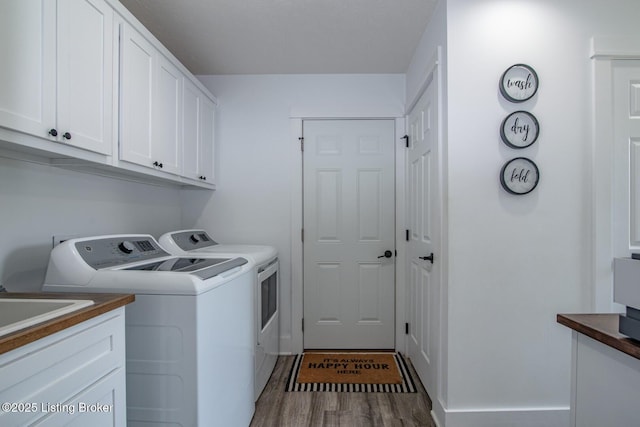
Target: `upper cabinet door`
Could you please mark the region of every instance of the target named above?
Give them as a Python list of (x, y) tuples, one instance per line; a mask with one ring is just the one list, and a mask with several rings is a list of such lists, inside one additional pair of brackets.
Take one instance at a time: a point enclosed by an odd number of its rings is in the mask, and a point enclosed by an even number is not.
[(121, 33), (120, 60), (120, 155), (121, 159), (142, 165), (152, 167), (153, 162), (152, 151), (152, 104), (154, 64), (155, 49), (147, 40), (127, 24), (123, 24)]
[(215, 104), (198, 88), (186, 77), (184, 81), (183, 100), (183, 176), (204, 183), (214, 185), (214, 128)]
[(216, 105), (207, 97), (203, 95), (201, 107), (201, 123), (200, 132), (201, 136), (200, 151), (200, 169), (202, 177), (201, 179), (210, 184), (215, 185), (215, 115)]
[(57, 68), (58, 72), (58, 130), (64, 143), (105, 154), (112, 154), (113, 112), (113, 10), (102, 0), (58, 0), (57, 26), (58, 38)]
[(2, 62), (0, 69), (0, 126), (41, 137), (47, 137), (49, 130), (55, 126), (55, 81), (56, 77), (55, 62), (56, 49), (55, 42), (55, 2), (48, 0), (1, 0), (0, 5), (0, 55)]
[(183, 98), (183, 137), (182, 141), (183, 145), (183, 175), (188, 178), (193, 179), (198, 179), (202, 175), (200, 169), (200, 148), (201, 132), (200, 134), (201, 118), (200, 116), (202, 95), (198, 88), (188, 79), (184, 79)]
[(166, 172), (177, 174), (181, 174), (182, 138), (181, 118), (182, 112), (182, 97), (183, 75), (178, 69), (162, 55), (158, 54), (155, 98), (154, 102), (153, 127), (154, 137), (153, 154), (154, 160), (162, 164), (161, 169)]

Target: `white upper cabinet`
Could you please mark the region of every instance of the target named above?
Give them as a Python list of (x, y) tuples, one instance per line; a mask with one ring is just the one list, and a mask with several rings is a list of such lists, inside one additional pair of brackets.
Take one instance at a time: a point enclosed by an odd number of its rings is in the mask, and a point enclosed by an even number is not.
[(200, 179), (212, 185), (215, 185), (215, 116), (216, 104), (204, 95), (203, 100), (201, 114), (201, 151), (200, 162), (201, 174)]
[(55, 58), (56, 50), (55, 39), (55, 2), (48, 0), (1, 0), (0, 5), (0, 55), (3, 59), (0, 69), (0, 126), (7, 128), (46, 138), (49, 129), (55, 126), (55, 83)]
[(131, 27), (125, 24), (122, 27), (120, 42), (120, 122), (120, 159), (151, 167), (153, 162), (152, 158), (152, 103), (155, 48), (143, 37)]
[[(3, 65), (0, 69), (0, 126), (13, 130), (103, 154), (110, 155), (112, 150), (113, 36), (113, 10), (102, 0), (1, 0), (0, 5), (0, 53), (3, 59)], [(56, 145), (47, 148), (56, 152)]]
[(183, 175), (187, 178), (210, 184), (214, 184), (213, 168), (214, 164), (214, 130), (215, 104), (199, 89), (189, 80), (185, 78), (183, 93)]
[(124, 22), (121, 40), (121, 64), (120, 87), (121, 106), (120, 115), (121, 136), (120, 141), (120, 159), (143, 166), (174, 174), (181, 174), (182, 138), (182, 94), (183, 74), (169, 61), (144, 37)]
[(57, 59), (58, 85), (58, 117), (57, 130), (64, 143), (105, 154), (111, 154), (112, 148), (113, 117), (112, 108), (114, 79), (113, 74), (113, 9), (102, 0), (58, 0), (57, 23), (58, 45)]
[(62, 167), (79, 167), (84, 171), (96, 168), (111, 175), (137, 176), (142, 179), (213, 189), (215, 99), (163, 45), (117, 0), (0, 0), (0, 149), (33, 154)]
[(185, 79), (183, 91), (183, 176), (193, 179), (197, 179), (201, 175), (200, 166), (200, 158), (201, 122), (202, 97), (199, 90), (189, 80)]
[(182, 146), (182, 116), (182, 96), (183, 76), (177, 68), (163, 56), (159, 54), (157, 65), (156, 94), (153, 106), (155, 107), (153, 116), (154, 148), (153, 152), (154, 162), (158, 162), (163, 171), (177, 174), (181, 174)]

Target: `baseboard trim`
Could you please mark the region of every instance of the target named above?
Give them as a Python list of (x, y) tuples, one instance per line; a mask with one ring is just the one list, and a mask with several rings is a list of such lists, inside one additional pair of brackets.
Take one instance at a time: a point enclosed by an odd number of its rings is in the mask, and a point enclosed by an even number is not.
[(290, 335), (281, 335), (279, 339), (279, 354), (282, 355), (289, 355), (296, 354), (296, 353), (292, 348), (292, 336)]
[(438, 417), (435, 411), (432, 410), (430, 414), (435, 427), (443, 427), (443, 424), (440, 422)]
[(568, 426), (570, 423), (570, 411), (569, 407), (542, 407), (540, 408), (504, 408), (472, 410), (445, 410), (444, 422), (438, 419), (432, 414), (437, 427), (551, 427)]

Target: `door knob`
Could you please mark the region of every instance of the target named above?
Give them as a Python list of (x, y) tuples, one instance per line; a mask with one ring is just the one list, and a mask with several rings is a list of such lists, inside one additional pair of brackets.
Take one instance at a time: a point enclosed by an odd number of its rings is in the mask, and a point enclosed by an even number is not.
[(385, 254), (377, 257), (379, 258), (391, 258), (393, 254), (392, 251), (388, 250), (387, 250), (383, 253)]
[(420, 257), (418, 258), (426, 261), (430, 261), (433, 265), (434, 259), (434, 255), (432, 252), (431, 254), (427, 256)]

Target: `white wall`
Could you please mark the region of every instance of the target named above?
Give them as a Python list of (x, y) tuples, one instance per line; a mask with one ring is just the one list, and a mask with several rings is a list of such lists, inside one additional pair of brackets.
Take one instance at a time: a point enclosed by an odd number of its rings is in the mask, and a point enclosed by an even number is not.
[(402, 116), (404, 111), (404, 75), (255, 75), (251, 76), (199, 76), (200, 80), (215, 94), (219, 101), (217, 124), (217, 190), (211, 196), (195, 191), (187, 191), (184, 195), (187, 207), (184, 222), (210, 230), (214, 238), (221, 242), (268, 244), (277, 247), (281, 260), (281, 318), (282, 352), (292, 351), (291, 346), (291, 257), (292, 187), (302, 179), (293, 172), (298, 169), (301, 158), (292, 140), (290, 116), (312, 116), (341, 117), (347, 115)]
[[(446, 69), (447, 59), (446, 55), (447, 41), (447, 28), (446, 1), (442, 0), (437, 3), (426, 29), (421, 38), (407, 70), (406, 75), (406, 95), (407, 103), (411, 103), (415, 99), (420, 96), (424, 80), (430, 71), (430, 63), (436, 56), (436, 52), (439, 47), (442, 51), (441, 68), (446, 90)], [(443, 98), (446, 102), (446, 91)]]
[[(555, 322), (556, 313), (591, 311), (591, 219), (590, 214), (591, 68), (588, 43), (593, 35), (637, 35), (640, 4), (635, 0), (606, 1), (447, 0), (447, 96), (446, 121), (448, 201), (448, 328), (444, 331), (448, 345), (445, 406), (446, 416), (442, 422), (448, 427), (567, 425), (570, 390), (570, 332)], [(540, 90), (533, 100), (518, 105), (507, 102), (500, 96), (497, 83), (504, 69), (520, 61), (535, 67), (540, 79)], [(541, 177), (538, 188), (527, 196), (512, 196), (501, 190), (498, 175), (501, 167), (508, 159), (522, 155), (529, 157), (539, 165)], [(500, 140), (499, 125), (506, 115), (520, 108), (533, 112), (541, 124), (540, 138), (533, 146), (523, 150), (508, 149)], [(421, 46), (416, 58), (427, 55), (426, 47)]]
[(6, 158), (0, 153), (0, 281), (10, 292), (39, 291), (43, 281), (54, 234), (89, 235), (123, 233), (148, 233), (157, 237), (166, 231), (182, 227), (179, 189), (160, 187), (70, 171), (40, 164)]

